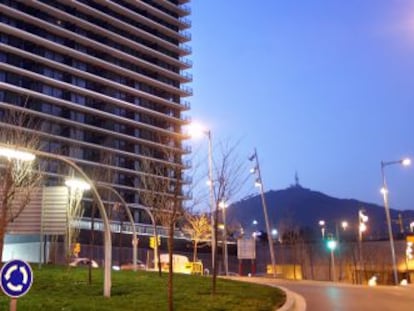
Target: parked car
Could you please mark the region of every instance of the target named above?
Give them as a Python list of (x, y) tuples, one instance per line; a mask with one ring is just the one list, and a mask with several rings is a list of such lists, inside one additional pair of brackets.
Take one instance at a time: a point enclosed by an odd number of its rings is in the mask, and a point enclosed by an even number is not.
[(98, 263), (94, 260), (90, 260), (89, 258), (75, 258), (71, 263), (70, 261), (69, 266), (75, 267), (82, 266), (89, 266), (90, 262), (93, 268), (97, 268), (99, 267)]
[[(123, 270), (133, 270), (133, 263), (129, 263), (121, 265), (120, 269)], [(141, 260), (137, 260), (137, 269), (142, 270), (146, 270), (147, 268), (147, 267)]]

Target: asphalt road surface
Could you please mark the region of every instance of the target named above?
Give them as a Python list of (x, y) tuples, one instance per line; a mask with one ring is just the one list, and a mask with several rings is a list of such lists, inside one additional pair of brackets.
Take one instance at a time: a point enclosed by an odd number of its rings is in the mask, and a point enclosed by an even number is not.
[(414, 285), (404, 286), (381, 286), (371, 287), (360, 285), (341, 284), (328, 282), (300, 281), (289, 281), (267, 278), (239, 278), (245, 280), (271, 285), (284, 287), (299, 294), (306, 300), (306, 311), (414, 311)]

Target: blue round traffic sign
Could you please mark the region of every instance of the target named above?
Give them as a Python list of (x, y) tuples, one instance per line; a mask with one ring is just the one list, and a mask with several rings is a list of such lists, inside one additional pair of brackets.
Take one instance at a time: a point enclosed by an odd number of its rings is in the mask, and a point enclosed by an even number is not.
[(0, 284), (2, 290), (6, 295), (10, 297), (17, 298), (26, 294), (30, 288), (32, 284), (33, 280), (33, 273), (31, 268), (29, 264), (24, 261), (20, 260), (12, 260), (6, 263), (5, 263), (0, 272), (1, 281)]

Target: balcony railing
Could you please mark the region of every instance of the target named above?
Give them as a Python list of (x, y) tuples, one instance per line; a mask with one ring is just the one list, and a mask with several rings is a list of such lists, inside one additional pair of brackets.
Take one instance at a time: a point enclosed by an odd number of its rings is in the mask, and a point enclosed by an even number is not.
[(180, 89), (187, 93), (189, 95), (193, 95), (193, 91), (191, 87), (184, 85), (180, 85)]
[(190, 109), (191, 107), (191, 106), (190, 102), (186, 100), (180, 99), (180, 104), (184, 106), (186, 109)]
[(186, 58), (183, 58), (181, 56), (179, 60), (183, 63), (189, 66), (192, 66), (193, 64), (193, 63), (190, 59)]
[(180, 17), (179, 20), (179, 21), (187, 27), (191, 27), (192, 23), (190, 19), (184, 17)]
[(190, 14), (191, 14), (191, 7), (187, 5), (179, 5), (178, 8), (185, 12), (185, 13)]
[(181, 149), (186, 153), (191, 153), (192, 148), (190, 147), (192, 146), (186, 145)]
[(183, 37), (188, 40), (191, 40), (191, 36), (192, 37), (190, 32), (188, 31), (179, 31), (179, 34)]
[(193, 77), (192, 74), (189, 73), (185, 71), (181, 70), (180, 71), (180, 76), (184, 77), (185, 78), (190, 81), (192, 81)]
[(191, 46), (188, 45), (183, 43), (180, 43), (179, 46), (179, 48), (190, 54), (191, 52), (192, 54), (192, 50)]

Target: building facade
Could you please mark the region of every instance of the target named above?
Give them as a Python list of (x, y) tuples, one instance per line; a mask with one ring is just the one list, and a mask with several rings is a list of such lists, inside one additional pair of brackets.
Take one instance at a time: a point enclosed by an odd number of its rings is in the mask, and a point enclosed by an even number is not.
[[(7, 121), (4, 116), (10, 111), (22, 113), (33, 120), (36, 127), (21, 127), (22, 133), (35, 131), (39, 136), (41, 150), (66, 156), (80, 166), (92, 179), (108, 185), (117, 190), (127, 202), (138, 206), (143, 203), (141, 199), (142, 175), (149, 173), (141, 171), (143, 162), (173, 168), (165, 171), (165, 178), (173, 180), (176, 185), (182, 185), (187, 181), (182, 172), (189, 166), (182, 158), (190, 150), (183, 145), (182, 127), (190, 121), (184, 113), (190, 108), (185, 98), (192, 94), (192, 90), (185, 85), (193, 78), (185, 71), (192, 66), (187, 57), (192, 52), (186, 43), (191, 39), (188, 29), (191, 25), (187, 17), (191, 13), (186, 0), (41, 0), (37, 1), (15, 0), (0, 0), (0, 130), (5, 130), (16, 125)], [(49, 182), (60, 183), (69, 170), (50, 160), (45, 167)], [(144, 213), (137, 208), (134, 212), (135, 222), (143, 222)], [(87, 209), (85, 217), (91, 216)], [(181, 189), (180, 195), (185, 198)]]

